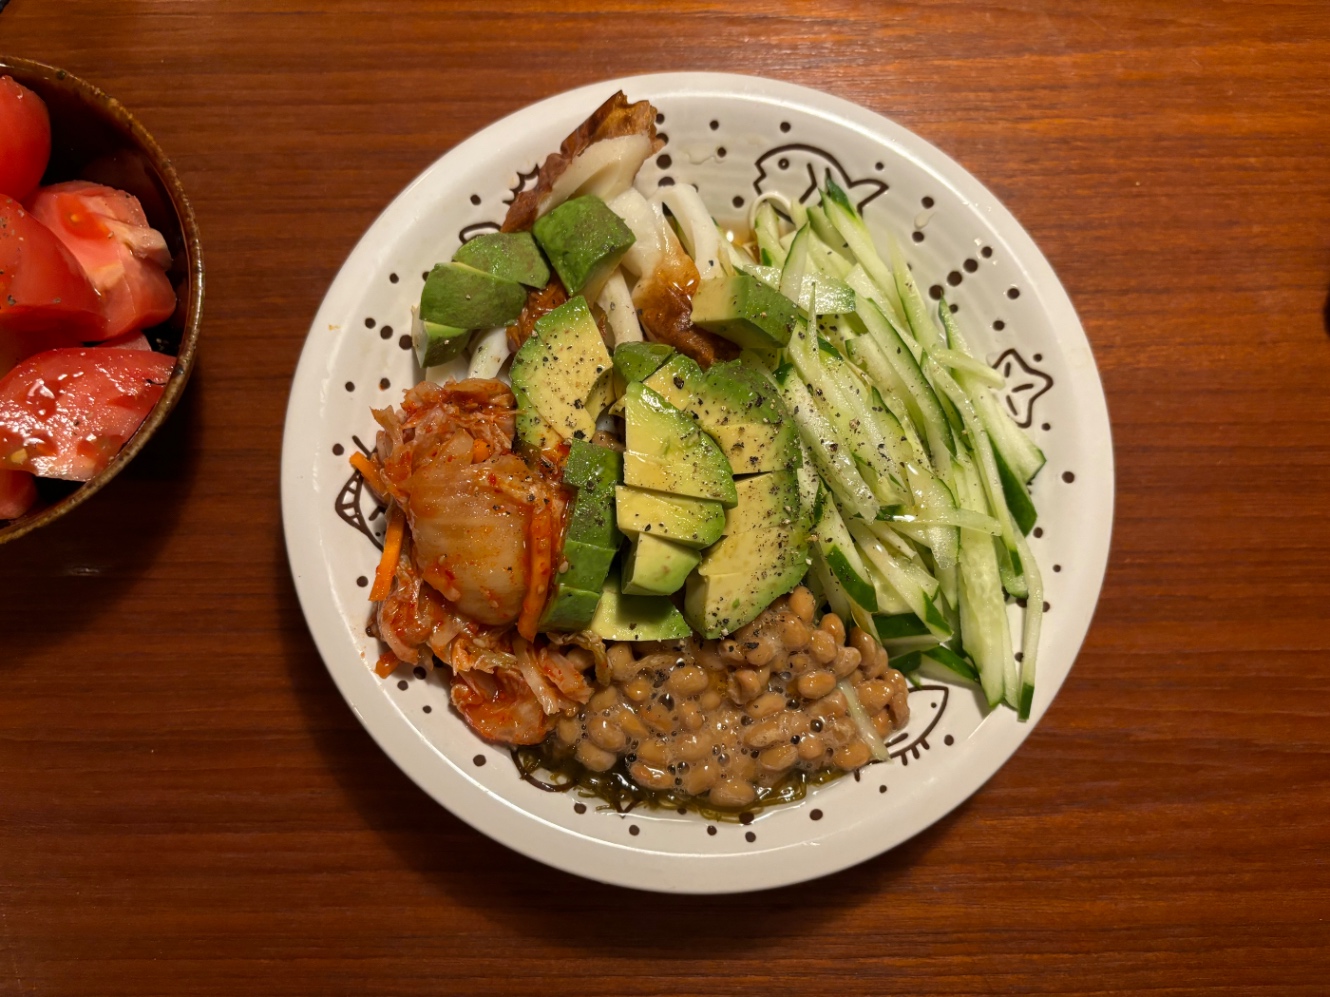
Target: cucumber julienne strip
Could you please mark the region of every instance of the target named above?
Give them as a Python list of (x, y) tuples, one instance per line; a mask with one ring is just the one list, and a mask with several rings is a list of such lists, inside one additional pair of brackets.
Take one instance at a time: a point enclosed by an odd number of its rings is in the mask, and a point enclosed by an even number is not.
[(830, 488), (855, 514), (871, 518), (876, 515), (879, 503), (860, 473), (847, 448), (842, 448), (831, 425), (819, 412), (811, 395), (792, 365), (787, 365), (776, 371), (776, 379), (781, 396), (820, 472)]
[[(991, 391), (984, 390), (969, 371), (957, 368), (956, 380), (968, 393), (993, 443), (994, 449), (1000, 453), (1008, 467), (1022, 483), (1028, 483), (1043, 466), (1045, 459), (1043, 452), (1015, 422)], [(944, 296), (939, 303), (938, 313), (954, 351), (973, 357), (973, 353), (952, 316)]]
[(890, 310), (897, 315), (902, 315), (902, 307), (895, 279), (890, 269), (877, 252), (866, 226), (842, 189), (837, 185), (828, 172), (823, 193), (823, 209), (832, 225), (845, 241), (853, 256), (877, 286)]
[(863, 706), (853, 685), (847, 680), (842, 680), (837, 687), (845, 697), (849, 714), (855, 725), (860, 736), (869, 747), (871, 757), (877, 761), (889, 761), (890, 756), (887, 748), (877, 731)]

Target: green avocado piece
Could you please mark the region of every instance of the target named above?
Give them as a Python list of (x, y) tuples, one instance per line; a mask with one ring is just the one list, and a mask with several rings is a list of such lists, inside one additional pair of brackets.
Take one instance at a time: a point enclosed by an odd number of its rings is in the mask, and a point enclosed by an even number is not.
[(688, 411), (694, 398), (697, 386), (702, 380), (704, 375), (699, 365), (693, 359), (682, 353), (677, 353), (653, 373), (643, 380), (644, 385), (654, 391), (672, 405), (682, 411)]
[(688, 409), (701, 427), (714, 438), (727, 457), (735, 474), (746, 474), (798, 467), (802, 461), (797, 428), (778, 393), (760, 369), (742, 358), (713, 365), (696, 383), (696, 396)]
[(802, 580), (808, 569), (808, 543), (806, 530), (793, 530), (783, 527), (765, 527), (725, 537), (706, 551), (697, 570), (689, 577), (686, 588), (684, 612), (692, 626), (707, 638), (717, 638), (730, 633), (754, 619), (778, 597), (789, 592)]
[(624, 384), (634, 381), (642, 381), (652, 374), (674, 354), (674, 349), (666, 344), (643, 342), (629, 342), (618, 345), (613, 355), (614, 368)]
[[(720, 502), (686, 497), (622, 485), (615, 489), (616, 520), (620, 530), (629, 535), (648, 533), (694, 548), (701, 548), (711, 545), (723, 535), (726, 519), (726, 511)], [(738, 481), (736, 488), (744, 484)]]
[(611, 577), (604, 586), (593, 618), (588, 628), (603, 640), (636, 641), (681, 639), (690, 636), (691, 631), (684, 617), (668, 598), (660, 596), (625, 595), (620, 593), (618, 583)]
[(499, 278), (537, 288), (543, 288), (550, 280), (550, 271), (530, 232), (493, 232), (480, 235), (463, 244), (453, 256), (453, 261), (465, 264)]
[(641, 533), (636, 536), (624, 565), (621, 591), (627, 595), (669, 595), (681, 588), (692, 570), (699, 564), (701, 556), (697, 551), (649, 533)]
[(412, 336), (412, 342), (419, 366), (423, 369), (445, 363), (459, 355), (467, 346), (472, 330), (450, 326), (428, 321), (420, 321), (415, 324)]
[(573, 439), (563, 470), (563, 483), (579, 489), (590, 488), (595, 491), (608, 493), (616, 483), (622, 480), (622, 455), (610, 448)]
[(594, 399), (606, 394), (612, 366), (611, 358), (584, 298), (576, 296), (536, 321), (534, 332), (516, 353), (511, 370), (513, 388), (523, 390), (544, 420), (565, 439), (590, 440), (600, 411), (591, 411), (600, 404)]
[(558, 581), (536, 628), (542, 631), (555, 631), (574, 632), (587, 629), (596, 613), (601, 597), (599, 592), (579, 590)]
[(593, 295), (636, 239), (628, 226), (598, 197), (588, 195), (564, 202), (535, 222), (532, 232), (570, 294), (576, 294), (586, 289)]
[(512, 386), (516, 402), (516, 432), (519, 445), (527, 451), (539, 452), (554, 449), (562, 443), (562, 437), (543, 418), (521, 386), (515, 380)]
[(608, 448), (594, 447), (602, 453), (583, 456), (574, 467), (574, 477), (587, 483), (579, 488), (569, 513), (568, 525), (565, 534), (565, 546), (571, 541), (616, 551), (624, 538), (615, 521), (614, 502), (614, 490), (621, 477), (621, 456)]
[(714, 277), (701, 283), (693, 298), (692, 323), (722, 336), (743, 347), (768, 348), (787, 345), (799, 319), (798, 307), (779, 292), (747, 273), (740, 271), (731, 275)]
[(625, 396), (626, 452), (624, 456), (625, 483), (696, 498), (714, 499), (728, 506), (736, 502), (735, 486), (728, 462), (714, 441), (685, 414), (640, 382), (629, 383)]
[(811, 510), (802, 508), (798, 479), (794, 471), (783, 470), (754, 475), (736, 481), (737, 504), (725, 513), (724, 535), (731, 536), (757, 529), (784, 527), (796, 531), (809, 529), (812, 521)]
[(575, 540), (565, 540), (561, 554), (561, 562), (556, 566), (555, 579), (558, 584), (586, 591), (599, 591), (610, 570), (612, 562), (618, 552), (617, 548), (609, 549)]
[(518, 317), (526, 302), (527, 290), (520, 284), (459, 263), (437, 264), (428, 275), (421, 297), (419, 312), (422, 322), (462, 329), (487, 328), (507, 324)]

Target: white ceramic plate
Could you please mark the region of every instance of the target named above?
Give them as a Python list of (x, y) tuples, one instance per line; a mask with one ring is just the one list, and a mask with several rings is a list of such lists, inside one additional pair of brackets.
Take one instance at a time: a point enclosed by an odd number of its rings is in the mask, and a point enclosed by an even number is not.
[[(774, 887), (830, 873), (872, 857), (919, 833), (976, 791), (1006, 761), (1038, 722), (1066, 677), (1090, 623), (1105, 570), (1113, 510), (1113, 461), (1105, 400), (1089, 346), (1067, 295), (1034, 242), (990, 192), (951, 159), (901, 126), (844, 100), (790, 84), (728, 74), (680, 73), (610, 81), (549, 98), (495, 123), (440, 158), (396, 198), (364, 235), (331, 286), (308, 335), (290, 397), (283, 444), (282, 497), (287, 550), (305, 616), (327, 667), (353, 711), (388, 755), (429, 794), (478, 830), (535, 859), (591, 879), (652, 890), (708, 894)], [(1049, 457), (1033, 488), (1041, 522), (1031, 542), (1046, 579), (1048, 601), (1033, 714), (1024, 725), (1005, 707), (986, 715), (967, 688), (933, 683), (911, 694), (911, 723), (891, 740), (892, 761), (815, 789), (801, 803), (767, 810), (746, 826), (668, 812), (610, 813), (573, 794), (548, 793), (520, 780), (506, 752), (483, 743), (449, 708), (445, 688), (436, 677), (379, 680), (370, 669), (381, 650), (367, 634), (367, 583), (377, 562), (383, 517), (346, 463), (351, 447), (372, 447), (375, 429), (369, 409), (395, 403), (420, 376), (405, 336), (425, 270), (451, 255), (463, 239), (502, 220), (514, 190), (532, 182), (535, 165), (617, 88), (657, 106), (666, 146), (639, 178), (648, 187), (674, 180), (695, 183), (719, 220), (739, 219), (757, 193), (774, 189), (799, 198), (830, 168), (875, 230), (898, 233), (922, 288), (945, 288), (966, 336), (1009, 376), (1008, 403)]]

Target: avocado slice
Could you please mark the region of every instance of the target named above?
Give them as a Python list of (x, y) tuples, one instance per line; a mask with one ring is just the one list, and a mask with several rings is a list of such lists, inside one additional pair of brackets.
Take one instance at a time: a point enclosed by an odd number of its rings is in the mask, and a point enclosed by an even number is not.
[(677, 353), (641, 382), (675, 407), (683, 411), (688, 411), (696, 394), (696, 389), (704, 375), (699, 365), (692, 359), (683, 353)]
[[(616, 519), (620, 530), (629, 535), (645, 533), (668, 539), (692, 548), (701, 548), (711, 545), (723, 535), (727, 513), (720, 502), (686, 497), (622, 485), (615, 490)], [(737, 481), (736, 489), (745, 483)]]
[(516, 430), (519, 446), (525, 450), (539, 452), (554, 449), (562, 443), (562, 437), (545, 421), (521, 386), (516, 381), (511, 385), (516, 401)]
[(578, 440), (570, 442), (569, 452), (563, 468), (563, 483), (579, 489), (590, 488), (599, 492), (610, 492), (622, 476), (622, 459), (619, 453), (607, 447)]
[(787, 344), (799, 320), (799, 307), (780, 293), (750, 274), (740, 271), (732, 275), (718, 276), (702, 282), (694, 296), (692, 304), (692, 323), (722, 336), (743, 347), (768, 348)]
[(422, 322), (460, 329), (487, 328), (507, 324), (518, 317), (526, 302), (527, 290), (521, 285), (460, 263), (437, 264), (430, 272), (421, 295), (419, 313)]
[(633, 381), (642, 381), (652, 374), (674, 354), (674, 349), (666, 344), (643, 342), (629, 342), (618, 345), (613, 354), (614, 367), (623, 385)]
[(755, 618), (778, 597), (789, 592), (802, 580), (808, 569), (808, 535), (806, 530), (778, 527), (760, 528), (726, 537), (705, 552), (702, 562), (687, 581), (684, 611), (691, 625), (707, 638), (716, 638), (732, 632)]
[(617, 547), (611, 549), (580, 541), (566, 539), (563, 546), (560, 563), (556, 565), (554, 578), (558, 584), (585, 591), (598, 591), (609, 573), (612, 562), (618, 552)]
[(598, 197), (588, 195), (567, 201), (537, 220), (532, 229), (535, 239), (546, 254), (570, 295), (586, 290), (593, 298), (601, 285), (636, 239), (628, 226)]
[(468, 345), (472, 330), (422, 320), (418, 320), (413, 324), (412, 335), (412, 343), (419, 366), (424, 369), (445, 363), (459, 355)]
[(811, 510), (802, 507), (798, 480), (795, 471), (782, 470), (756, 475), (736, 481), (737, 505), (725, 512), (724, 535), (732, 536), (758, 529), (783, 527), (794, 530), (811, 528)]
[(728, 463), (715, 442), (687, 416), (640, 382), (629, 383), (625, 396), (625, 410), (627, 451), (624, 456), (625, 483), (696, 498), (714, 499), (728, 506), (737, 501), (733, 479)]
[(543, 288), (550, 280), (550, 271), (530, 232), (493, 232), (480, 235), (463, 244), (453, 256), (453, 260), (502, 279), (537, 288)]
[(621, 595), (617, 582), (612, 578), (606, 582), (593, 618), (588, 628), (603, 640), (636, 641), (681, 639), (689, 636), (691, 631), (684, 617), (668, 598), (659, 596)]
[(601, 597), (599, 592), (579, 590), (561, 582), (557, 582), (536, 627), (542, 631), (571, 632), (581, 631), (588, 628), (595, 614)]
[(700, 562), (701, 556), (697, 551), (649, 533), (640, 533), (634, 539), (629, 555), (624, 564), (621, 592), (628, 595), (669, 595), (681, 588), (692, 571)]
[(696, 398), (688, 408), (696, 421), (722, 448), (735, 474), (749, 474), (798, 467), (802, 461), (797, 426), (775, 388), (751, 361), (741, 358), (713, 365), (696, 383)]
[(511, 380), (515, 391), (520, 389), (544, 420), (565, 439), (589, 440), (595, 431), (595, 423), (604, 407), (598, 399), (606, 395), (611, 368), (611, 359), (584, 298), (576, 296), (536, 321), (534, 332), (516, 353), (511, 370)]
[(617, 551), (623, 537), (617, 526), (613, 509), (613, 492), (612, 488), (602, 491), (580, 488), (569, 512), (568, 524), (565, 534), (565, 545), (571, 541)]

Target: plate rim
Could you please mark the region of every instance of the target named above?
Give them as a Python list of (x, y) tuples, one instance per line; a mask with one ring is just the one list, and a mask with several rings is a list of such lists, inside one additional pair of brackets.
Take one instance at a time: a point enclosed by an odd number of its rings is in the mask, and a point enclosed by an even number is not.
[[(1087, 336), (1066, 290), (1033, 238), (998, 198), (960, 164), (919, 135), (879, 113), (824, 91), (766, 77), (716, 72), (676, 72), (620, 77), (573, 88), (519, 108), (447, 150), (404, 187), (367, 227), (332, 280), (309, 327), (293, 379), (284, 421), (281, 466), (281, 501), (285, 549), (303, 616), (321, 657), (344, 700), (381, 750), (430, 797), (479, 832), (540, 863), (603, 883), (637, 889), (684, 894), (734, 893), (776, 888), (827, 876), (877, 856), (920, 834), (973, 795), (1014, 755), (1040, 722), (1078, 658), (1102, 593), (1113, 529), (1116, 477), (1111, 428), (1102, 382)], [(798, 843), (725, 854), (667, 852), (609, 841), (550, 823), (473, 780), (380, 696), (362, 696), (369, 667), (359, 676), (334, 667), (343, 627), (322, 624), (335, 605), (314, 578), (319, 539), (312, 517), (302, 515), (300, 501), (308, 496), (309, 451), (300, 448), (303, 385), (319, 383), (319, 367), (327, 365), (315, 343), (315, 333), (339, 315), (339, 290), (353, 274), (380, 252), (378, 232), (390, 226), (431, 174), (474, 153), (489, 154), (521, 119), (562, 104), (593, 108), (616, 89), (660, 96), (667, 92), (757, 99), (786, 106), (846, 125), (933, 175), (997, 228), (1056, 328), (1059, 345), (1082, 347), (1095, 390), (1076, 404), (1102, 428), (1106, 452), (1096, 456), (1105, 473), (1106, 526), (1092, 548), (1093, 596), (1082, 624), (1073, 628), (1074, 650), (1064, 674), (1039, 686), (1032, 716), (1001, 749), (979, 757), (947, 776), (945, 792), (929, 792), (913, 809), (907, 832), (883, 835), (888, 844), (873, 842), (836, 850), (815, 848), (823, 834)], [(556, 832), (553, 838), (530, 833), (537, 827)], [(782, 861), (801, 848), (803, 862)]]

